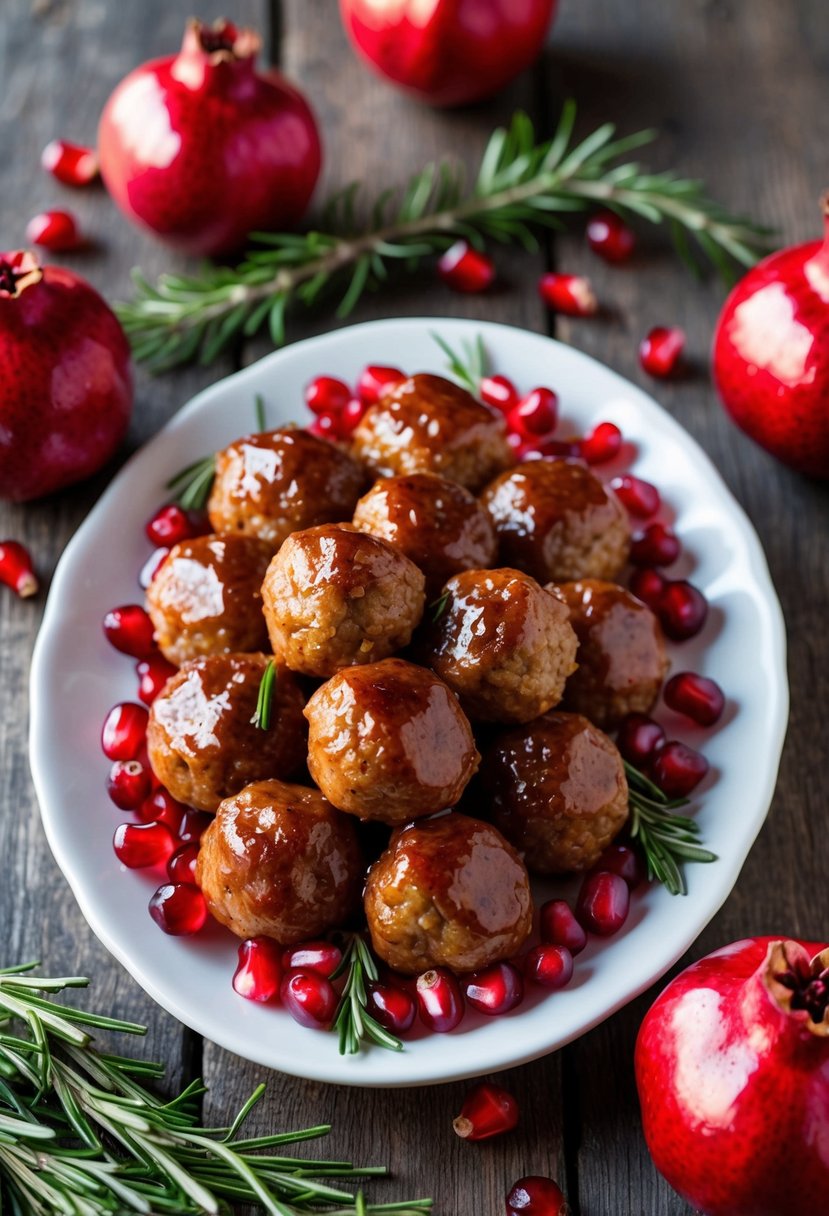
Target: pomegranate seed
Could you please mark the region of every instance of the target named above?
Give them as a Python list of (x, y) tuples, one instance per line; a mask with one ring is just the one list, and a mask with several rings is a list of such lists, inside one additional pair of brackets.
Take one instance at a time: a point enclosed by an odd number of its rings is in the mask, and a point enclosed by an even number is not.
[(444, 1033), (453, 1030), (462, 1020), (464, 1009), (463, 997), (457, 980), (453, 974), (441, 968), (434, 968), (418, 976), (416, 984), (417, 1003), (421, 1020), (431, 1030), (438, 1033)]
[(149, 911), (153, 919), (165, 933), (175, 936), (191, 935), (202, 929), (207, 917), (207, 908), (203, 895), (197, 886), (183, 883), (161, 885), (149, 900)]
[(136, 810), (150, 794), (151, 786), (149, 774), (145, 767), (138, 760), (114, 761), (107, 779), (107, 791), (111, 800), (120, 810)]
[(702, 754), (680, 742), (675, 740), (665, 743), (654, 755), (649, 766), (649, 774), (655, 783), (669, 798), (685, 798), (692, 792), (709, 771), (709, 764)]
[(342, 962), (342, 952), (335, 944), (324, 941), (310, 941), (287, 949), (282, 953), (282, 966), (287, 971), (295, 970), (310, 971), (330, 978)]
[(649, 568), (641, 568), (633, 571), (629, 583), (629, 589), (635, 596), (653, 610), (657, 611), (663, 595), (668, 584), (665, 578), (656, 570)]
[(582, 276), (554, 273), (547, 273), (539, 280), (539, 292), (544, 303), (556, 312), (576, 317), (584, 317), (594, 315), (598, 310), (598, 302), (589, 280)]
[(266, 937), (255, 937), (242, 942), (238, 949), (238, 964), (232, 980), (232, 985), (235, 992), (246, 999), (261, 1002), (272, 1001), (279, 993), (282, 975), (280, 946)]
[(145, 531), (150, 542), (157, 546), (165, 546), (170, 547), (198, 534), (198, 530), (188, 512), (175, 504), (168, 504), (157, 511), (145, 525)]
[(97, 176), (99, 169), (96, 155), (92, 149), (62, 140), (52, 140), (43, 150), (41, 157), (41, 166), (62, 183), (69, 186), (83, 186), (88, 184)]
[(520, 400), (510, 411), (507, 417), (508, 426), (526, 439), (544, 438), (550, 436), (555, 429), (558, 419), (558, 397), (550, 388), (539, 387), (534, 389)]
[(342, 380), (326, 375), (319, 375), (306, 386), (304, 393), (305, 403), (316, 416), (334, 414), (345, 407), (351, 399), (352, 395), (351, 389)]
[(143, 822), (159, 821), (168, 826), (175, 837), (179, 838), (179, 830), (185, 815), (189, 808), (175, 799), (166, 789), (162, 787), (153, 791), (142, 803), (138, 809), (138, 817)]
[(698, 634), (702, 629), (707, 618), (708, 606), (706, 599), (696, 587), (684, 580), (668, 581), (656, 609), (665, 635), (676, 641), (684, 640)]
[(637, 851), (627, 845), (619, 843), (613, 843), (605, 848), (593, 870), (613, 873), (624, 879), (630, 890), (634, 890), (645, 880), (646, 872), (641, 856)]
[(184, 813), (179, 823), (177, 835), (182, 844), (193, 843), (198, 843), (212, 821), (213, 816), (185, 806)]
[(136, 759), (145, 740), (148, 721), (148, 711), (143, 706), (133, 703), (121, 703), (116, 705), (109, 711), (102, 727), (101, 744), (104, 754), (111, 760), (124, 761)]
[(161, 655), (157, 654), (147, 659), (143, 659), (136, 664), (136, 673), (139, 679), (138, 690), (139, 699), (146, 705), (150, 705), (163, 689), (169, 679), (176, 674), (178, 669)]
[(573, 956), (581, 952), (587, 944), (587, 934), (566, 901), (559, 899), (544, 902), (540, 910), (540, 934), (543, 941), (548, 944), (566, 947)]
[(155, 645), (152, 621), (142, 606), (131, 604), (112, 609), (105, 616), (103, 622), (104, 632), (110, 644), (122, 653), (138, 659), (146, 658), (155, 652)]
[(584, 928), (600, 936), (609, 936), (617, 932), (625, 922), (629, 911), (630, 895), (628, 886), (624, 879), (617, 874), (606, 871), (595, 871), (587, 875), (583, 882), (577, 899), (576, 914)]
[(473, 248), (464, 239), (456, 242), (442, 255), (438, 262), (438, 272), (443, 281), (453, 290), (463, 293), (475, 293), (484, 291), (490, 286), (495, 277), (494, 261), (486, 254)]
[(196, 885), (195, 869), (199, 853), (199, 847), (197, 843), (190, 843), (179, 846), (170, 857), (167, 863), (167, 872), (171, 882), (178, 883), (182, 882)]
[(478, 1011), (491, 1016), (498, 1016), (510, 1011), (522, 1002), (524, 994), (524, 985), (520, 971), (509, 962), (500, 962), (475, 973), (468, 978), (465, 985), (466, 999)]
[(331, 441), (336, 441), (339, 436), (339, 426), (338, 419), (332, 414), (326, 413), (318, 416), (312, 424), (306, 428), (309, 433), (317, 437)]
[(330, 981), (325, 977), (313, 972), (295, 971), (289, 973), (283, 978), (280, 991), (283, 1004), (298, 1023), (313, 1029), (327, 1029), (335, 1014), (338, 1002), (337, 994)]
[(530, 950), (525, 959), (525, 973), (529, 979), (546, 988), (553, 990), (566, 986), (572, 977), (574, 967), (572, 954), (566, 946), (543, 943)]
[(507, 414), (518, 402), (519, 398), (518, 392), (511, 380), (502, 375), (483, 376), (479, 385), (479, 396), (483, 402)]
[(12, 539), (0, 543), (0, 581), (8, 586), (22, 598), (30, 597), (38, 591), (38, 583), (30, 554), (22, 544)]
[(453, 1120), (453, 1129), (460, 1138), (472, 1141), (481, 1141), (509, 1132), (515, 1128), (519, 1119), (519, 1106), (513, 1095), (506, 1090), (490, 1083), (485, 1082), (477, 1085), (469, 1092), (464, 1101), (459, 1115)]
[(410, 1029), (414, 1021), (417, 1007), (414, 998), (406, 989), (394, 984), (373, 983), (368, 986), (367, 997), (367, 1011), (379, 1024), (395, 1035), (401, 1035)]
[(657, 522), (651, 524), (633, 538), (630, 554), (630, 561), (637, 566), (658, 567), (670, 565), (677, 559), (681, 551), (680, 542), (673, 530), (666, 524)]
[(143, 590), (147, 589), (160, 570), (170, 551), (167, 547), (161, 547), (155, 549), (139, 571), (138, 580), (139, 585)]
[(636, 243), (635, 234), (621, 218), (613, 212), (605, 210), (590, 218), (586, 228), (587, 241), (590, 248), (607, 262), (617, 264), (629, 260), (634, 251)]
[(356, 428), (368, 408), (361, 400), (355, 398), (350, 400), (337, 417), (337, 436), (344, 439), (349, 437)]
[(118, 826), (113, 837), (113, 848), (120, 862), (128, 868), (142, 868), (159, 865), (166, 863), (175, 849), (175, 841), (168, 827), (158, 822), (144, 824), (125, 823)]
[(68, 211), (55, 209), (36, 214), (26, 225), (26, 240), (28, 244), (34, 244), (53, 251), (70, 251), (78, 248), (82, 242), (75, 217)]
[(367, 365), (361, 374), (357, 384), (357, 394), (361, 402), (366, 406), (376, 403), (380, 398), (386, 386), (398, 383), (406, 378), (404, 373), (398, 369), (393, 367), (376, 365)]
[(641, 366), (647, 373), (656, 378), (668, 378), (674, 373), (685, 345), (685, 335), (682, 329), (675, 327), (657, 327), (650, 330), (640, 344), (639, 353)]
[(725, 705), (725, 697), (718, 684), (711, 679), (689, 672), (681, 672), (673, 676), (666, 684), (663, 693), (665, 703), (672, 709), (687, 716), (702, 726), (712, 726), (721, 718)]
[(581, 442), (581, 454), (584, 460), (590, 465), (597, 465), (608, 462), (617, 456), (622, 446), (622, 434), (618, 426), (609, 422), (600, 422)]
[(630, 474), (626, 474), (614, 479), (611, 483), (611, 488), (630, 514), (638, 518), (648, 518), (657, 512), (661, 505), (661, 498), (658, 489), (651, 483)]
[(554, 1180), (541, 1176), (527, 1176), (516, 1182), (506, 1197), (506, 1216), (568, 1216), (569, 1208), (562, 1192)]
[(647, 715), (640, 713), (631, 713), (624, 718), (617, 733), (616, 744), (622, 756), (631, 764), (640, 768), (647, 763), (657, 748), (665, 742), (665, 732), (661, 726)]

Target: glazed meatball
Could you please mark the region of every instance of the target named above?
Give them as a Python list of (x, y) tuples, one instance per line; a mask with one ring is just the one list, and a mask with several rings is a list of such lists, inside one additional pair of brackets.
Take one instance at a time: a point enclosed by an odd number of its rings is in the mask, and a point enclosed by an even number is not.
[(252, 724), (257, 705), (260, 684), (269, 660), (264, 654), (212, 655), (188, 662), (171, 678), (151, 706), (147, 735), (149, 759), (155, 775), (175, 798), (202, 811), (214, 812), (223, 799), (235, 794), (252, 781), (291, 776), (303, 763), (306, 753), (304, 713), (304, 698), (293, 675), (284, 668), (277, 673), (271, 705), (271, 724), (266, 731)]
[(353, 519), (354, 525), (361, 530), (383, 538), (403, 551), (425, 574), (427, 595), (434, 596), (450, 576), (463, 570), (486, 568), (494, 563), (496, 550), (495, 532), (488, 514), (470, 492), (458, 483), (428, 472), (382, 479), (358, 502)]
[(503, 416), (475, 399), (471, 394), (445, 378), (430, 374), (418, 374), (393, 385), (384, 392), (379, 402), (368, 409), (354, 432), (352, 446), (354, 454), (379, 476), (405, 475), (432, 471), (476, 491), (499, 472), (512, 464), (514, 459), (506, 438), (506, 423)]
[(365, 893), (365, 909), (373, 947), (379, 957), (397, 971), (413, 975), (438, 965), (458, 972), (469, 972), (509, 957), (519, 950), (531, 932), (533, 910), (527, 870), (515, 850), (493, 826), (454, 812), (400, 829), (393, 835), (389, 848), (369, 871)]
[(267, 645), (267, 632), (261, 602), (261, 584), (273, 552), (267, 543), (253, 536), (232, 534), (224, 536), (203, 536), (179, 543), (172, 548), (147, 589), (146, 606), (154, 626), (156, 640), (165, 658), (178, 666), (189, 660), (208, 654), (259, 651)]
[(217, 454), (215, 479), (208, 504), (210, 524), (217, 533), (241, 532), (259, 537), (269, 543), (273, 553), (293, 531), (332, 521), (350, 520), (356, 503), (365, 486), (366, 471), (342, 449), (303, 430), (286, 428), (239, 439)]
[(558, 704), (564, 692), (565, 682), (574, 670), (577, 641), (563, 604), (528, 575), (508, 568), (486, 571), (470, 571), (451, 577), (435, 610), (423, 652), (424, 660), (455, 692), (472, 720), (508, 723), (529, 721)]
[(627, 514), (618, 499), (582, 463), (561, 459), (543, 459), (527, 462), (495, 479), (482, 494), (482, 502), (490, 514), (498, 535), (500, 561), (523, 570), (542, 582), (586, 578), (615, 579), (626, 563), (630, 545), (630, 529)]
[(478, 765), (479, 758), (469, 724), (450, 688), (429, 670), (398, 659), (387, 659), (382, 662), (343, 670), (315, 691), (304, 711), (309, 723), (309, 770), (315, 782), (335, 807), (361, 817), (395, 826), (455, 805)]
[(196, 875), (211, 915), (241, 938), (264, 935), (286, 946), (315, 937), (344, 923), (359, 906), (364, 869), (354, 823), (334, 809), (317, 790), (273, 780), (253, 783), (220, 804), (215, 818), (201, 839)]
[(571, 621), (579, 640), (577, 670), (568, 680), (564, 700), (565, 707), (584, 714), (597, 724), (607, 728), (616, 727), (629, 712), (649, 712), (658, 697), (668, 666), (661, 630), (652, 611), (624, 587), (598, 580), (583, 580), (550, 586), (569, 607)]
[(273, 651), (279, 661), (298, 673), (327, 678), (342, 668), (379, 661), (407, 645), (424, 608), (424, 576), (412, 561), (386, 541), (357, 531), (351, 526), (327, 525), (292, 534), (271, 562), (262, 589), (265, 614)]
[(525, 859), (531, 872), (546, 875), (588, 870), (625, 824), (628, 816), (628, 792), (622, 759), (613, 742), (587, 719), (577, 714), (549, 713), (536, 721), (500, 734), (487, 749), (481, 771), (480, 790), (489, 805), (494, 823)]

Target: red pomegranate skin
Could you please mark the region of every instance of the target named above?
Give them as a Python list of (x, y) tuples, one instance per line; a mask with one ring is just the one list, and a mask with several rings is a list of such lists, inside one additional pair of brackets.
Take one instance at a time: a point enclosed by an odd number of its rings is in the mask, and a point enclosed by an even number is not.
[(713, 344), (713, 376), (724, 406), (739, 427), (766, 450), (797, 471), (816, 478), (829, 478), (829, 218), (825, 219), (827, 238), (785, 249), (765, 259), (745, 275), (728, 296), (718, 321)]
[[(102, 177), (111, 196), (127, 218), (182, 251), (202, 255), (227, 254), (241, 249), (251, 231), (288, 229), (298, 223), (312, 195), (321, 165), (321, 145), (314, 115), (301, 93), (275, 72), (257, 73), (254, 60), (261, 41), (255, 33), (221, 22), (210, 29), (195, 21), (188, 24), (180, 54), (151, 61), (135, 69), (119, 83), (105, 105), (99, 125), (98, 152)], [(232, 49), (204, 50), (203, 39), (226, 29)]]
[(555, 10), (557, 0), (350, 0), (339, 0), (344, 27), (354, 47), (375, 70), (420, 99), (438, 106), (453, 106), (476, 101), (496, 93), (536, 58)]
[[(708, 1216), (796, 1216), (829, 1212), (829, 1014), (822, 1030), (807, 1028), (808, 1014), (790, 1011), (770, 994), (763, 979), (770, 946), (779, 939), (760, 937), (728, 945), (689, 967), (666, 988), (645, 1017), (636, 1045), (635, 1064), (646, 1141), (656, 1167), (695, 1210)], [(802, 942), (786, 944), (803, 947), (809, 960), (828, 948), (821, 944)], [(824, 953), (822, 967), (829, 967), (829, 957)]]
[[(64, 268), (46, 265), (41, 271), (31, 254), (0, 254), (0, 498), (23, 501), (49, 494), (93, 474), (112, 456), (127, 431), (132, 405), (132, 385), (129, 347), (118, 320), (102, 298), (85, 280)], [(33, 280), (13, 294), (1, 288), (15, 260), (30, 267)]]

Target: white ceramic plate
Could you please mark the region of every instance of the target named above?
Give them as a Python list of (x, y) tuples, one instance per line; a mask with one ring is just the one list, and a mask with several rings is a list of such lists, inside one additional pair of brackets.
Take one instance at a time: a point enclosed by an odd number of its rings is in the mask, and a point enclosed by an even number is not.
[[(183, 1022), (229, 1050), (260, 1064), (316, 1080), (368, 1086), (418, 1085), (490, 1072), (544, 1055), (587, 1031), (650, 985), (682, 955), (728, 896), (766, 814), (773, 793), (787, 717), (784, 625), (758, 539), (745, 516), (700, 448), (648, 395), (586, 356), (551, 339), (500, 325), (457, 320), (407, 319), (363, 324), (290, 346), (203, 391), (125, 466), (67, 548), (55, 574), (32, 666), (31, 763), (45, 829), (53, 851), (93, 931), (155, 1000)], [(673, 666), (713, 674), (728, 694), (728, 711), (716, 731), (705, 732), (662, 711), (668, 731), (704, 748), (713, 768), (695, 800), (706, 843), (720, 858), (715, 864), (688, 866), (689, 895), (673, 898), (658, 886), (636, 894), (626, 928), (611, 940), (594, 939), (578, 959), (573, 982), (564, 991), (530, 999), (510, 1016), (489, 1020), (469, 1013), (456, 1033), (414, 1038), (399, 1055), (376, 1047), (348, 1059), (338, 1056), (336, 1036), (302, 1029), (284, 1011), (243, 1001), (231, 989), (237, 941), (216, 926), (194, 939), (166, 937), (150, 920), (146, 903), (159, 878), (121, 869), (111, 849), (112, 832), (118, 819), (103, 790), (107, 763), (98, 748), (101, 722), (113, 702), (136, 697), (132, 667), (105, 642), (99, 622), (109, 606), (140, 599), (135, 575), (149, 554), (142, 525), (164, 499), (164, 484), (177, 470), (254, 428), (254, 394), (263, 394), (269, 427), (305, 417), (301, 389), (316, 374), (328, 371), (352, 382), (366, 363), (394, 363), (408, 370), (445, 371), (445, 358), (431, 336), (436, 330), (453, 346), (481, 334), (494, 368), (511, 376), (523, 391), (541, 382), (558, 390), (564, 416), (582, 434), (600, 419), (613, 419), (636, 448), (635, 471), (659, 485), (685, 547), (677, 573), (692, 577), (711, 602), (710, 618), (701, 636), (672, 649)]]

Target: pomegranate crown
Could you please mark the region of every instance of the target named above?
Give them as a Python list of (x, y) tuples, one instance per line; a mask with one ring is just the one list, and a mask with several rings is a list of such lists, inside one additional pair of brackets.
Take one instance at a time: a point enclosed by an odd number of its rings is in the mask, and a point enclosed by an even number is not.
[(779, 941), (770, 943), (763, 971), (763, 980), (770, 997), (781, 1011), (802, 1020), (808, 1031), (819, 1037), (829, 1037), (829, 948), (824, 949), (812, 958), (803, 946), (794, 941)]
[(0, 252), (0, 299), (10, 299), (18, 297), (26, 288), (40, 281), (44, 274), (35, 255), (25, 249), (7, 252)]

